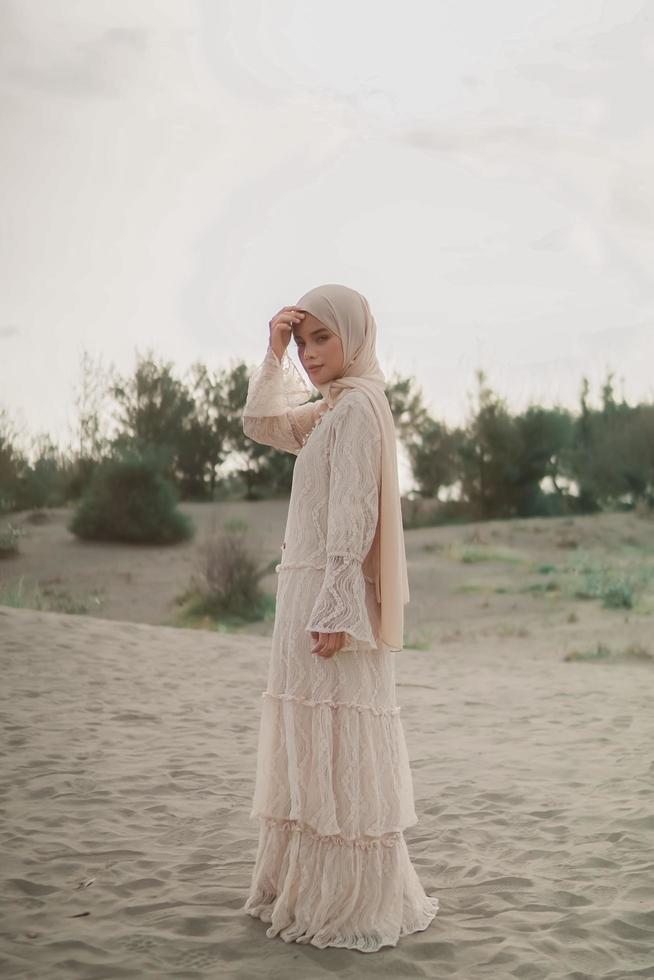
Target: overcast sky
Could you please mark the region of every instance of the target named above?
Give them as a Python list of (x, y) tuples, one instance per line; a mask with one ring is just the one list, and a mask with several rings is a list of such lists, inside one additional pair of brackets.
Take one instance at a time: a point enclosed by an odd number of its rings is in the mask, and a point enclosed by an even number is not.
[(320, 282), (342, 282), (366, 294), (376, 318), (381, 369), (415, 375), (435, 416), (454, 425), (466, 417), (478, 367), (515, 410), (533, 401), (577, 407), (582, 374), (590, 376), (594, 402), (608, 368), (628, 400), (653, 399), (654, 329), (654, 4), (627, 0), (237, 0), (0, 0), (0, 184), (1, 190), (0, 405), (31, 432), (46, 431), (64, 441), (68, 435), (82, 349), (127, 373), (148, 346), (184, 371), (197, 358), (218, 369), (243, 358), (252, 366), (265, 356), (270, 316)]

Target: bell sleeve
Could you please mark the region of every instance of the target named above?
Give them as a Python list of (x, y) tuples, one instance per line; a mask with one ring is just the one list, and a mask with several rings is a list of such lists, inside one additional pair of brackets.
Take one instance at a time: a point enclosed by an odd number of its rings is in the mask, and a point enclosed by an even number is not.
[(378, 518), (381, 465), (381, 435), (374, 411), (357, 399), (352, 399), (336, 419), (330, 436), (330, 471), (326, 547), (326, 565), (322, 585), (305, 628), (307, 632), (331, 633), (346, 632), (352, 640), (378, 647), (366, 603), (366, 582), (362, 566), (374, 539)]
[(286, 351), (281, 360), (269, 346), (264, 359), (250, 374), (247, 395), (242, 417), (242, 425), (244, 434), (258, 443), (297, 455), (323, 409), (321, 401), (308, 402), (312, 392)]

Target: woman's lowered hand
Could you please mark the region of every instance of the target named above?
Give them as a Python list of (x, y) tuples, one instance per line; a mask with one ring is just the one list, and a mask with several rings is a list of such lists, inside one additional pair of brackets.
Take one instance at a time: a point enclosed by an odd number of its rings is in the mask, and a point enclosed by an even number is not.
[(348, 635), (346, 632), (326, 633), (319, 633), (315, 631), (311, 631), (312, 643), (313, 643), (311, 652), (328, 659), (336, 653), (346, 644)]

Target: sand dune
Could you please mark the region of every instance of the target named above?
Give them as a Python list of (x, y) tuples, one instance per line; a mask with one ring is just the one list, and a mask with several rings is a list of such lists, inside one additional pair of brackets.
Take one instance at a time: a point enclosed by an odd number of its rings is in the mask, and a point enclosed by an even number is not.
[[(438, 895), (442, 907), (432, 926), (371, 957), (266, 939), (264, 925), (241, 912), (255, 851), (257, 827), (247, 816), (252, 792), (260, 695), (265, 685), (269, 640), (1, 607), (0, 612), (2, 683), (2, 935), (0, 969), (3, 978), (226, 978), (360, 976), (455, 978), (563, 978), (609, 980), (654, 976), (654, 722), (651, 660), (623, 656), (596, 663), (563, 661), (570, 639), (563, 629), (538, 637), (473, 637), (429, 651), (408, 650), (398, 656), (398, 692), (412, 764), (419, 824), (405, 832), (408, 846), (427, 892)], [(619, 614), (603, 624), (605, 641), (621, 647), (625, 626)], [(651, 622), (642, 622), (643, 641), (651, 634)]]

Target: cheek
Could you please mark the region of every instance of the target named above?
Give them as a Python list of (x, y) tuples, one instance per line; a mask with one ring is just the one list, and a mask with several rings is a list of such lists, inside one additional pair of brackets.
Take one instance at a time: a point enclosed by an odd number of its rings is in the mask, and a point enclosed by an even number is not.
[(342, 347), (338, 337), (334, 337), (333, 339), (329, 344), (329, 352), (330, 364), (337, 365), (341, 363), (343, 358)]

